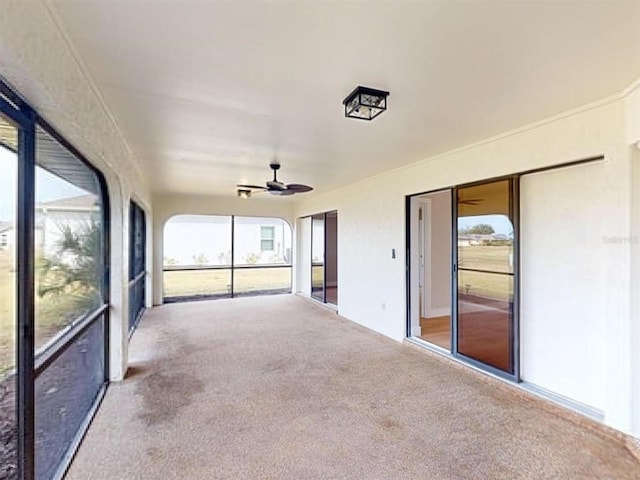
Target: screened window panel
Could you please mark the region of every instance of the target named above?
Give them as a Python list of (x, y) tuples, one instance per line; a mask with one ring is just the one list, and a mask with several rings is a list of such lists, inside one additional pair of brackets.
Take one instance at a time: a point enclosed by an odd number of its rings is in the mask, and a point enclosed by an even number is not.
[(96, 322), (58, 357), (36, 380), (35, 387), (36, 406), (35, 417), (35, 434), (36, 476), (37, 480), (49, 480), (56, 472), (64, 456), (69, 449), (82, 425), (86, 419), (105, 381), (104, 366), (104, 317)]
[(17, 365), (15, 277), (16, 271), (15, 249), (16, 245), (16, 194), (18, 158), (15, 152), (17, 145), (17, 129), (0, 114), (0, 177), (0, 342), (0, 459), (0, 479), (17, 479), (17, 421), (16, 408), (17, 376), (15, 372)]
[(68, 151), (46, 132), (38, 127), (36, 147), (35, 232), (35, 320), (36, 346), (42, 348), (52, 341), (64, 330), (102, 305), (104, 296), (103, 287), (104, 262), (103, 245), (103, 209), (98, 178), (94, 171)]

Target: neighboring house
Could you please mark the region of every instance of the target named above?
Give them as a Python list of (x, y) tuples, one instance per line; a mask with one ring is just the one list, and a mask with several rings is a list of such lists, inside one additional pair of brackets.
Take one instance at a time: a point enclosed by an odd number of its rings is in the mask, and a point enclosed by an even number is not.
[[(165, 264), (184, 265), (200, 264), (205, 265), (231, 265), (231, 219), (227, 216), (177, 216), (167, 222), (165, 227), (164, 246)], [(233, 249), (235, 260), (234, 265), (284, 263), (291, 263), (291, 227), (280, 218), (235, 217), (234, 235), (235, 239)]]
[(478, 246), (490, 244), (492, 242), (499, 241), (503, 242), (509, 239), (505, 234), (468, 234), (464, 235), (458, 235), (458, 246)]
[(35, 229), (35, 241), (36, 251), (43, 255), (56, 253), (58, 249), (64, 228), (69, 228), (73, 231), (79, 230), (86, 227), (99, 210), (99, 198), (91, 194), (77, 196), (36, 204)]

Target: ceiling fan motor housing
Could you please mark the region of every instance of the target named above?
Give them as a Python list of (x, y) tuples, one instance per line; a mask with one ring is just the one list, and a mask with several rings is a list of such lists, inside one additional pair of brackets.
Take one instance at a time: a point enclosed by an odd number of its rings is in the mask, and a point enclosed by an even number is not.
[(266, 184), (269, 190), (282, 190), (286, 189), (286, 185), (276, 180), (274, 181), (267, 181)]

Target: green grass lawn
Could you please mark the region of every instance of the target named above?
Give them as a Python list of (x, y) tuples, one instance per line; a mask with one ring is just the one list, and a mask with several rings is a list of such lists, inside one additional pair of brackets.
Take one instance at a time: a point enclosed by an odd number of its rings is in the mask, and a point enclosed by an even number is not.
[(488, 245), (484, 246), (466, 246), (458, 248), (458, 263), (460, 268), (469, 268), (502, 272), (507, 272), (512, 271), (509, 266), (509, 255), (512, 250), (510, 246), (493, 246)]
[[(175, 271), (165, 271), (163, 275), (165, 297), (173, 297), (203, 295), (218, 295), (230, 293), (231, 283), (231, 269), (223, 270), (197, 270)], [(285, 289), (291, 288), (291, 268), (263, 268), (259, 269), (235, 269), (234, 290), (236, 294), (246, 293), (254, 291), (266, 290)]]
[[(460, 270), (458, 274), (458, 289), (460, 293), (468, 294), (486, 298), (507, 301), (511, 301), (513, 297), (513, 275), (508, 275), (473, 272)], [(513, 272), (509, 264), (509, 255), (512, 250), (509, 246), (488, 246), (473, 246), (459, 247), (458, 253), (459, 257), (459, 268), (467, 268), (500, 272)]]
[[(15, 275), (12, 251), (0, 251), (0, 378), (9, 370), (15, 368), (15, 343), (16, 321), (14, 308), (15, 296)], [(79, 312), (73, 296), (69, 293), (56, 296), (49, 295), (41, 298), (36, 295), (35, 302), (36, 319), (35, 330), (35, 344), (36, 350), (45, 344), (59, 331), (81, 315), (83, 311)]]
[(0, 379), (6, 370), (12, 369), (15, 365), (15, 329), (14, 310), (15, 274), (13, 271), (13, 262), (12, 253), (8, 251), (0, 251)]

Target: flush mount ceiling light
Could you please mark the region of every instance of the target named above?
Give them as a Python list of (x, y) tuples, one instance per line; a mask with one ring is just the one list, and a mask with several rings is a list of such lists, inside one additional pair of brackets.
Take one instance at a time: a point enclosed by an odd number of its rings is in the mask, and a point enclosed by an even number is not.
[(343, 101), (345, 108), (345, 117), (367, 120), (371, 120), (379, 115), (387, 109), (387, 97), (390, 92), (383, 91), (361, 86), (358, 86), (355, 90), (348, 95)]
[(239, 198), (246, 199), (250, 198), (251, 194), (251, 190), (247, 189), (238, 189), (237, 191), (237, 195)]

